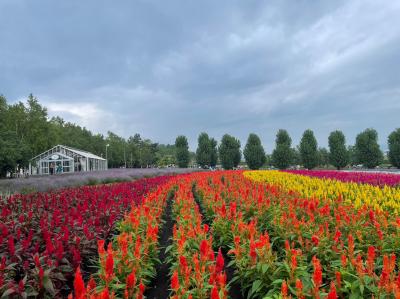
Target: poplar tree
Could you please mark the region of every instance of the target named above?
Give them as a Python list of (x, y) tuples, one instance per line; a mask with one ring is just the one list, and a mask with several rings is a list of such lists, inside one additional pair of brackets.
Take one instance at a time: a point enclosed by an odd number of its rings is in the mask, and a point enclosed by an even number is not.
[(282, 129), (281, 129), (277, 131), (276, 140), (276, 145), (275, 149), (274, 149), (271, 157), (272, 163), (273, 166), (279, 169), (284, 169), (288, 168), (291, 164), (293, 159), (293, 151), (291, 148), (291, 143), (292, 141), (287, 131)]
[(303, 134), (302, 139), (301, 139), (299, 148), (302, 162), (305, 168), (310, 169), (311, 169), (315, 168), (318, 164), (318, 148), (316, 139), (312, 130), (308, 129)]
[(355, 151), (356, 158), (358, 163), (362, 164), (368, 168), (374, 168), (380, 164), (383, 160), (383, 154), (379, 147), (378, 140), (378, 132), (374, 129), (370, 128), (358, 134), (356, 138)]
[(188, 142), (186, 137), (182, 135), (176, 138), (175, 143), (176, 152), (175, 153), (177, 165), (181, 168), (187, 168), (190, 160)]
[(329, 160), (331, 164), (339, 170), (345, 167), (349, 162), (349, 153), (346, 147), (346, 142), (345, 137), (342, 131), (337, 130), (332, 132), (331, 132), (328, 139), (329, 149)]
[(400, 168), (400, 128), (398, 128), (391, 133), (388, 138), (388, 145), (389, 151), (388, 156), (390, 163), (394, 166), (398, 168)]
[(247, 164), (249, 168), (253, 170), (258, 169), (263, 166), (266, 161), (266, 159), (265, 152), (260, 139), (256, 134), (250, 134), (249, 136), (243, 153)]
[(237, 167), (241, 160), (240, 141), (231, 135), (225, 134), (222, 138), (221, 143), (218, 149), (219, 151), (219, 155), (222, 166), (225, 169), (232, 169), (235, 167)]

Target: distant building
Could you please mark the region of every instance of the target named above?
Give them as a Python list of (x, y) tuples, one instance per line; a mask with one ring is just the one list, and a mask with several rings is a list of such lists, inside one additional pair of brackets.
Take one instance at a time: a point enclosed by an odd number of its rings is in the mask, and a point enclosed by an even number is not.
[(107, 170), (107, 160), (103, 158), (86, 151), (75, 149), (68, 146), (61, 145), (57, 145), (45, 152), (31, 159), (29, 165), (29, 174), (34, 175), (48, 175), (64, 173), (69, 173), (85, 171), (90, 171)]

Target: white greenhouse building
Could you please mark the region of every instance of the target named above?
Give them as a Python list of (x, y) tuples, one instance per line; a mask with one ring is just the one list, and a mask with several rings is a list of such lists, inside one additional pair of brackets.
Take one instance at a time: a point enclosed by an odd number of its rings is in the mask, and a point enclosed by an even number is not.
[(32, 175), (46, 175), (77, 172), (107, 170), (107, 160), (92, 153), (62, 145), (58, 145), (31, 159), (29, 166), (29, 173)]

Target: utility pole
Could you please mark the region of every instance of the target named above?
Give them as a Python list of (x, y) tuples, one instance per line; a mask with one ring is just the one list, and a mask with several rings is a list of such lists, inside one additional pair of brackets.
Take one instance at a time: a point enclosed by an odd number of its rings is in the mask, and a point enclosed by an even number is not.
[(108, 150), (109, 144), (106, 144), (106, 169), (108, 169)]
[(130, 152), (130, 158), (131, 164), (130, 162), (132, 169), (133, 167), (133, 163), (132, 152)]

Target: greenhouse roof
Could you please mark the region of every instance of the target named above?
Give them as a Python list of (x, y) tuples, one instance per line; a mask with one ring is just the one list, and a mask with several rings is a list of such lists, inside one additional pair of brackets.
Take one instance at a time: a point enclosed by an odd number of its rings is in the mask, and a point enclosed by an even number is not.
[(39, 158), (39, 157), (45, 155), (43, 154), (49, 153), (49, 154), (54, 152), (57, 151), (57, 148), (63, 148), (72, 152), (78, 155), (85, 157), (99, 160), (103, 160), (105, 161), (106, 159), (86, 151), (76, 149), (68, 146), (62, 145), (57, 145), (52, 148), (38, 155), (31, 159), (32, 160)]

